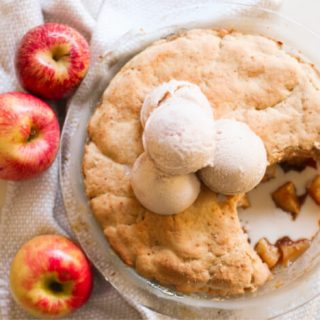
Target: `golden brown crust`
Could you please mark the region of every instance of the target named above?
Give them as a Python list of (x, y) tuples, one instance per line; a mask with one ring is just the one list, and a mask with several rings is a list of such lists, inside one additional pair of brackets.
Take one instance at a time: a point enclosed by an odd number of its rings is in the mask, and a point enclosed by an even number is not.
[(89, 198), (93, 198), (106, 193), (110, 193), (115, 195), (134, 196), (130, 184), (130, 169), (126, 166), (115, 162), (101, 153), (94, 143), (91, 142), (85, 146), (85, 153), (83, 163), (83, 170), (85, 175), (86, 193)]
[(213, 106), (216, 118), (231, 118), (246, 122), (263, 140), (267, 149), (269, 162), (273, 164), (297, 154), (310, 154), (314, 148), (314, 142), (319, 140), (319, 123), (317, 119), (320, 109), (319, 78), (314, 69), (284, 52), (278, 43), (264, 37), (233, 32), (218, 32), (211, 30), (191, 30), (182, 35), (158, 41), (129, 61), (113, 79), (104, 93), (102, 102), (93, 115), (88, 128), (90, 141), (86, 147), (83, 165), (86, 189), (93, 211), (101, 225), (110, 244), (123, 260), (144, 276), (184, 292), (206, 292), (223, 295), (231, 295), (253, 290), (266, 281), (270, 274), (268, 269), (248, 243), (239, 223), (236, 208), (237, 197), (230, 198), (227, 202), (219, 203), (213, 193), (203, 189), (197, 201), (186, 211), (174, 216), (161, 216), (146, 211), (133, 196), (128, 177), (131, 165), (143, 150), (141, 139), (142, 129), (139, 120), (139, 112), (146, 94), (161, 83), (173, 79), (189, 81), (199, 85)]

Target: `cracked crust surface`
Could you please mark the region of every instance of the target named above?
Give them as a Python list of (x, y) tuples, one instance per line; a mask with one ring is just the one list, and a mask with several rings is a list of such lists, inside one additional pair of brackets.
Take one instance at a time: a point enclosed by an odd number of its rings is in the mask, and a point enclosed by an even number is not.
[(320, 121), (317, 117), (320, 111), (320, 83), (318, 74), (311, 66), (287, 54), (279, 43), (262, 36), (219, 30), (192, 30), (183, 34), (158, 41), (136, 56), (126, 64), (110, 83), (89, 123), (88, 130), (90, 140), (85, 147), (83, 166), (86, 190), (93, 212), (100, 223), (109, 242), (125, 263), (133, 267), (143, 276), (183, 292), (207, 292), (224, 296), (253, 291), (268, 279), (271, 272), (249, 245), (239, 222), (236, 207), (241, 195), (228, 198), (225, 202), (218, 201), (216, 195), (203, 187), (199, 197), (193, 205), (182, 213), (172, 216), (162, 216), (146, 211), (134, 197), (129, 181), (131, 165), (143, 151), (141, 139), (142, 129), (139, 119), (140, 108), (146, 95), (155, 87), (162, 83), (173, 79), (190, 81), (198, 85), (212, 104), (216, 118), (229, 118), (246, 122), (265, 142), (270, 165), (297, 155), (310, 155), (315, 152), (320, 133)]

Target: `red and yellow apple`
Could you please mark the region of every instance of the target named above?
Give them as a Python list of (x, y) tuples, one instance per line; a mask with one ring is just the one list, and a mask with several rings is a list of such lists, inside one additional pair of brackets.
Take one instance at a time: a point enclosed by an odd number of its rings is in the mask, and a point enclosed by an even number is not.
[(22, 39), (18, 47), (16, 57), (16, 71), (22, 85), (27, 90), (34, 94), (47, 99), (57, 100), (66, 97), (71, 94), (85, 76), (88, 68), (90, 57), (90, 53), (88, 44), (84, 37), (76, 30), (64, 24), (51, 23), (47, 23), (36, 27), (27, 32)]
[(17, 92), (0, 94), (0, 179), (13, 180), (20, 180), (33, 177), (41, 173), (51, 165), (55, 158), (59, 147), (60, 133), (58, 121), (56, 115), (49, 105), (37, 98), (29, 94)]
[(39, 317), (45, 317), (64, 316), (75, 310), (84, 304), (88, 299), (92, 289), (93, 279), (91, 265), (82, 251), (78, 246), (68, 239), (62, 236), (56, 235), (42, 235), (34, 238), (23, 245), (19, 250), (13, 260), (10, 271), (10, 286), (12, 294), (16, 302), (24, 309), (34, 316)]

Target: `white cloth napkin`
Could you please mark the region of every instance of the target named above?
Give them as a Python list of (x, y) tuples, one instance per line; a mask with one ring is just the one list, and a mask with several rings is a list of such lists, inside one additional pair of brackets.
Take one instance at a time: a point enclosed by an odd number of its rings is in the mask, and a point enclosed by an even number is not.
[[(91, 45), (95, 50), (106, 51), (111, 43), (124, 33), (133, 28), (143, 27), (152, 21), (152, 17), (155, 12), (169, 12), (173, 9), (200, 2), (195, 0), (131, 0), (12, 0), (1, 0), (0, 5), (0, 92), (16, 90), (21, 90), (15, 76), (13, 60), (16, 45), (24, 33), (32, 27), (47, 21), (53, 21), (69, 24), (81, 32), (88, 40), (92, 39)], [(73, 236), (68, 224), (59, 192), (58, 179), (58, 158), (50, 169), (38, 178), (23, 182), (9, 182), (4, 206), (0, 214), (0, 319), (6, 320), (23, 319), (33, 319), (13, 303), (8, 286), (8, 278), (10, 263), (15, 253), (22, 244), (37, 234), (58, 233)], [(87, 305), (67, 318), (72, 319), (100, 320), (105, 319), (134, 319), (143, 318), (156, 319), (165, 318), (138, 305), (133, 301), (125, 301), (102, 277), (96, 274), (93, 294)], [(315, 319), (317, 314), (316, 302), (309, 304), (308, 313), (304, 307), (285, 317), (287, 319)], [(281, 0), (243, 0), (242, 2), (259, 5), (274, 9), (280, 4)], [(82, 87), (89, 86), (92, 79), (88, 78), (82, 83)]]

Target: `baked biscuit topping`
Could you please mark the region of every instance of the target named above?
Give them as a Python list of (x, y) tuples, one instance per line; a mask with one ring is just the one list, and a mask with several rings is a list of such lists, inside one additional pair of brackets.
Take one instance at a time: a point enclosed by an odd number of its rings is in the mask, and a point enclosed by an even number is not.
[(216, 119), (223, 118), (233, 119), (245, 122), (263, 141), (266, 147), (268, 160), (271, 165), (295, 156), (314, 156), (317, 150), (314, 146), (319, 139), (320, 83), (318, 74), (311, 66), (286, 53), (277, 42), (262, 36), (228, 32), (221, 33), (211, 30), (192, 30), (176, 37), (158, 41), (136, 56), (124, 66), (111, 82), (105, 92), (102, 101), (91, 118), (88, 129), (90, 142), (86, 145), (83, 166), (86, 189), (93, 212), (100, 223), (109, 242), (125, 263), (133, 267), (143, 276), (183, 292), (205, 292), (227, 296), (255, 290), (269, 278), (270, 272), (267, 266), (250, 246), (239, 222), (236, 208), (240, 195), (231, 196), (224, 202), (219, 202), (214, 194), (203, 187), (197, 201), (183, 212), (173, 216), (159, 216), (143, 208), (135, 198), (130, 185), (130, 172), (132, 164), (143, 151), (141, 139), (140, 109), (147, 94), (160, 84), (173, 79), (189, 81), (199, 86), (213, 107)]

